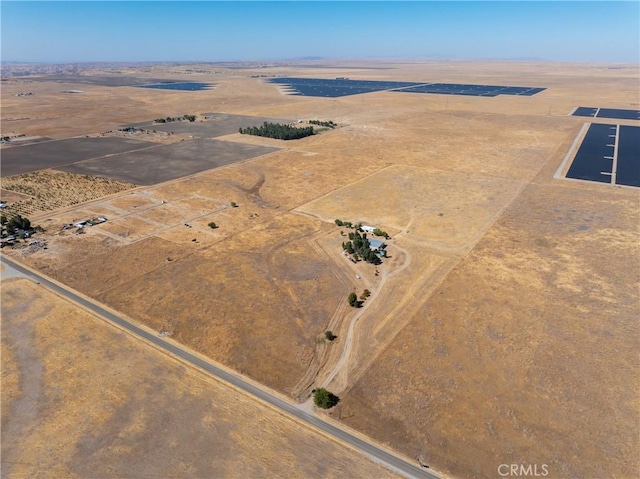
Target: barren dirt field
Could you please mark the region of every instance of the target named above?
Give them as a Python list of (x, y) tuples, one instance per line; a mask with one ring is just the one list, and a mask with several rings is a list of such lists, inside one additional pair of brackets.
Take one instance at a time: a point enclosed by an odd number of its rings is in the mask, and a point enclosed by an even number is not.
[[(30, 215), (33, 223), (43, 225), (49, 248), (3, 248), (4, 252), (148, 326), (299, 401), (305, 401), (314, 387), (325, 386), (342, 398), (330, 415), (410, 457), (419, 457), (443, 477), (497, 477), (499, 464), (547, 464), (550, 477), (635, 477), (640, 475), (640, 370), (638, 366), (640, 257), (640, 197), (639, 190), (553, 177), (588, 118), (568, 116), (576, 106), (639, 109), (638, 66), (572, 64), (435, 62), (366, 64), (333, 68), (275, 65), (264, 68), (216, 69), (216, 73), (189, 74), (188, 80), (216, 83), (214, 90), (191, 92), (11, 79), (2, 88), (2, 128), (20, 134), (58, 138), (92, 134), (171, 115), (212, 112), (253, 117), (332, 120), (338, 127), (301, 140), (281, 141), (231, 133), (213, 140), (270, 148), (266, 155), (240, 161), (211, 162), (217, 168), (154, 185), (84, 197), (77, 207), (61, 200), (53, 210)], [(250, 75), (271, 75), (546, 87), (533, 97), (482, 97), (385, 92), (330, 98), (285, 95), (277, 86)], [(341, 252), (349, 230), (334, 225), (335, 218), (376, 226), (389, 233), (388, 256), (379, 266), (350, 262)], [(133, 78), (186, 78), (167, 66), (125, 72)], [(62, 225), (102, 214), (109, 220), (78, 234)], [(361, 308), (348, 307), (347, 295), (371, 291)], [(171, 148), (197, 152), (188, 137)], [(136, 171), (141, 181), (154, 174), (154, 169)], [(338, 335), (332, 343), (323, 338), (327, 329)], [(72, 98), (61, 89), (83, 89)], [(29, 87), (35, 96), (14, 97)]]
[(227, 478), (266, 477), (391, 478), (396, 476), (357, 453), (306, 428), (246, 396), (187, 367), (105, 323), (88, 313), (25, 279), (2, 279), (2, 477), (61, 477), (76, 478), (99, 477), (223, 477)]

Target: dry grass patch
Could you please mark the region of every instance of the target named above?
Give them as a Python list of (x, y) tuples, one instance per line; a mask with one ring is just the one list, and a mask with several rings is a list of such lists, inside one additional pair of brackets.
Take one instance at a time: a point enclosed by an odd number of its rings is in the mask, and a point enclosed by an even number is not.
[(411, 456), (422, 453), (437, 470), (464, 477), (493, 477), (501, 463), (547, 464), (552, 477), (633, 477), (637, 471), (640, 406), (636, 389), (640, 377), (637, 364), (638, 313), (640, 309), (637, 291), (640, 273), (630, 258), (640, 257), (637, 194), (603, 190), (597, 195), (587, 190), (532, 185), (518, 198), (472, 252), (450, 274), (404, 329), (343, 400), (341, 415), (349, 425), (366, 432)]
[[(27, 249), (18, 248), (14, 249), (5, 248), (2, 252), (10, 256), (16, 256), (19, 261), (56, 279), (60, 279), (59, 270), (78, 264), (82, 264), (85, 260), (99, 254), (105, 262), (123, 243), (100, 234), (90, 228), (85, 228), (85, 234), (75, 235), (75, 228), (61, 231), (62, 223), (58, 222), (53, 219), (49, 219), (42, 222), (46, 232), (42, 235), (38, 234), (35, 238), (46, 240), (48, 247), (47, 251), (40, 248), (32, 253)], [(94, 267), (92, 271), (87, 271), (85, 275), (94, 275), (102, 269)], [(97, 284), (101, 282), (100, 278), (96, 280)]]
[(288, 392), (305, 370), (313, 355), (316, 337), (322, 334), (338, 302), (349, 293), (342, 284), (336, 284), (335, 277), (327, 264), (309, 244), (308, 239), (319, 232), (322, 225), (296, 215), (283, 214), (235, 235), (229, 240), (170, 263), (98, 296), (99, 300), (140, 320), (154, 329), (160, 330), (166, 321), (175, 339), (221, 362), (281, 391)]
[(187, 198), (182, 199), (172, 202), (172, 206), (191, 212), (192, 217), (209, 213), (209, 212), (217, 210), (224, 206), (228, 206), (230, 203), (215, 199), (194, 195), (192, 195)]
[(29, 195), (20, 193), (4, 189), (0, 189), (0, 198), (9, 205), (21, 201), (27, 200), (32, 197)]
[(107, 205), (129, 213), (138, 211), (152, 206), (159, 203), (139, 192), (133, 192), (130, 194), (123, 195), (108, 201)]
[(174, 203), (164, 203), (139, 212), (135, 216), (144, 220), (148, 220), (166, 225), (182, 224), (183, 223), (193, 216), (188, 211), (183, 208), (179, 207)]
[(130, 189), (135, 187), (135, 185), (98, 177), (94, 177), (50, 170), (44, 170), (36, 172), (2, 178), (2, 189), (30, 196), (29, 198), (19, 199), (5, 209), (5, 214), (9, 216), (15, 214), (25, 215), (30, 217), (39, 215), (45, 212), (75, 205)]
[(378, 226), (384, 229), (388, 227), (408, 231), (412, 240), (433, 248), (447, 250), (458, 250), (470, 248), (481, 232), (516, 195), (522, 184), (497, 178), (477, 175), (473, 176), (461, 173), (402, 166), (394, 166), (384, 170), (298, 208), (302, 212), (330, 221), (339, 218)]
[(363, 456), (291, 420), (279, 413), (183, 365), (26, 280), (3, 280), (2, 327), (2, 477), (292, 477), (363, 478), (396, 476)]
[(156, 234), (156, 237), (172, 243), (185, 249), (185, 251), (201, 251), (203, 246), (210, 246), (219, 241), (220, 236), (217, 232), (220, 230), (212, 230), (208, 227), (208, 232), (203, 225), (199, 228), (188, 228), (183, 223), (174, 227), (166, 229)]
[(127, 217), (117, 219), (113, 221), (108, 221), (92, 227), (96, 229), (96, 231), (105, 231), (128, 241), (136, 241), (142, 238), (150, 235), (159, 229), (159, 225), (155, 225), (143, 220), (137, 218), (133, 216), (127, 216)]

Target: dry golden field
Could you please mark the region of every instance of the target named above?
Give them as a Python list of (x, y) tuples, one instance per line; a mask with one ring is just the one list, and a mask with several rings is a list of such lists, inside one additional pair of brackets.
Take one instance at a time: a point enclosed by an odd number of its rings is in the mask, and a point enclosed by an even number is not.
[(358, 453), (307, 428), (264, 405), (180, 363), (103, 322), (90, 314), (25, 279), (2, 279), (2, 477), (46, 477), (51, 478), (128, 477), (220, 477), (231, 478), (264, 477), (391, 478), (396, 476)]
[[(340, 128), (289, 143), (231, 133), (223, 141), (283, 148), (258, 157), (153, 186), (144, 186), (36, 215), (31, 219), (45, 228), (48, 250), (11, 249), (2, 251), (156, 330), (171, 331), (172, 338), (295, 399), (304, 400), (314, 387), (325, 386), (342, 397), (332, 416), (410, 457), (422, 457), (435, 471), (450, 477), (497, 477), (499, 464), (548, 464), (549, 477), (634, 477), (640, 475), (640, 371), (637, 363), (640, 271), (640, 197), (637, 189), (553, 178), (586, 119), (567, 116), (577, 106), (639, 109), (638, 66), (454, 61), (384, 64), (388, 69), (275, 66), (259, 69), (216, 69), (216, 73), (183, 76), (155, 67), (126, 75), (215, 82), (213, 91), (183, 92), (11, 80), (2, 87), (3, 131), (56, 138), (100, 133), (127, 123), (171, 115), (212, 112), (280, 118), (334, 120)], [(381, 92), (330, 99), (288, 96), (251, 75), (258, 74), (547, 87), (534, 97), (479, 97)], [(341, 254), (341, 229), (333, 224), (335, 218), (378, 226), (390, 233), (389, 258), (379, 266), (351, 263)], [(100, 215), (110, 219), (78, 236), (61, 225)], [(347, 306), (346, 295), (366, 289), (373, 293), (358, 310)], [(328, 328), (339, 337), (332, 344), (322, 340)], [(31, 98), (12, 96), (28, 87), (37, 94)], [(60, 93), (65, 88), (83, 89), (83, 94)]]

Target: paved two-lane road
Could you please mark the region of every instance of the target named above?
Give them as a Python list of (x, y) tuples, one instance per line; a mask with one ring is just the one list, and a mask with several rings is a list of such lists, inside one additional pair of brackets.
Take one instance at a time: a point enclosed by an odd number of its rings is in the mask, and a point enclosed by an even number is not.
[(436, 475), (380, 448), (374, 444), (359, 437), (342, 428), (327, 422), (298, 408), (293, 404), (271, 393), (265, 388), (258, 387), (239, 376), (224, 370), (207, 361), (191, 353), (186, 349), (169, 342), (121, 317), (78, 295), (68, 288), (51, 281), (44, 276), (29, 270), (14, 262), (2, 255), (1, 260), (5, 265), (33, 279), (49, 289), (82, 306), (108, 321), (151, 343), (161, 350), (167, 352), (233, 386), (265, 402), (313, 428), (317, 429), (357, 449), (376, 462), (409, 478), (430, 479), (439, 479)]

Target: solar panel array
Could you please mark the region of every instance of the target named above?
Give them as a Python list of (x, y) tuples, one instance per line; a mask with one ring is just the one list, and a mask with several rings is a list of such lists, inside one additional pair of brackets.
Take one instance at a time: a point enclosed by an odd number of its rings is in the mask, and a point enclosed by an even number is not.
[(269, 79), (268, 82), (286, 86), (285, 91), (291, 95), (325, 97), (339, 97), (374, 92), (415, 85), (420, 85), (420, 83), (397, 82), (381, 81), (339, 79), (288, 78), (287, 77)]
[(508, 95), (531, 96), (544, 90), (546, 88), (503, 86), (436, 83), (357, 80), (352, 80), (344, 78), (325, 79), (281, 77), (267, 80), (268, 82), (281, 85), (288, 94), (300, 96), (329, 97), (333, 98), (382, 91), (459, 95), (494, 97), (500, 95)]
[(210, 83), (190, 82), (164, 82), (160, 83), (141, 85), (135, 85), (140, 88), (161, 89), (169, 90), (192, 91), (197, 91), (208, 90), (213, 89), (215, 85)]
[(576, 116), (596, 118), (620, 119), (627, 120), (640, 120), (640, 110), (620, 109), (589, 107), (577, 107), (572, 114), (572, 116)]
[(566, 175), (569, 178), (628, 186), (640, 187), (640, 127), (635, 126), (591, 123)]
[(393, 91), (399, 91), (413, 93), (445, 94), (454, 95), (478, 96), (493, 97), (503, 95), (531, 96), (544, 90), (546, 88), (523, 87), (512, 87), (488, 85), (452, 84), (440, 83), (434, 83), (430, 84), (426, 84)]

